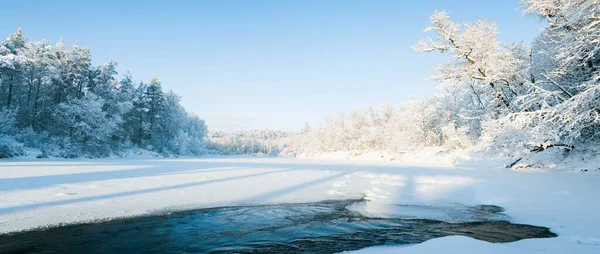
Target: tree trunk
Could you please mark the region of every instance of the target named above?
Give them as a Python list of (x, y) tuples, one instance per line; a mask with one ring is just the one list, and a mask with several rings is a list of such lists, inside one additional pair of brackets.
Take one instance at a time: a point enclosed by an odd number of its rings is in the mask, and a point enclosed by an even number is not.
[(142, 136), (143, 132), (143, 115), (141, 111), (139, 111), (139, 127), (138, 131), (137, 144), (140, 145), (141, 145)]
[(29, 85), (27, 100), (27, 106), (30, 106), (31, 97), (32, 93), (33, 85), (33, 78), (30, 77), (29, 82), (28, 81)]
[[(502, 94), (498, 94), (498, 96), (499, 98), (508, 109), (512, 111), (509, 101)], [(499, 92), (492, 81), (488, 84), (498, 93), (500, 93)]]
[[(547, 144), (543, 143), (545, 144), (540, 144), (536, 145), (533, 149), (530, 150), (530, 152), (541, 152), (549, 148), (555, 147), (564, 149), (568, 152), (572, 151), (575, 147), (570, 145), (564, 144)], [(506, 164), (506, 168), (511, 168), (514, 166), (524, 158), (522, 157), (519, 158), (513, 162), (507, 165)]]
[(31, 126), (35, 131), (35, 124), (37, 116), (37, 110), (39, 102), (39, 96), (41, 85), (41, 81), (38, 81), (35, 93), (34, 105), (32, 111), (32, 115)]
[(7, 108), (11, 109), (10, 108), (12, 98), (13, 84), (14, 79), (14, 75), (11, 75), (10, 81), (9, 84), (8, 92), (7, 103)]

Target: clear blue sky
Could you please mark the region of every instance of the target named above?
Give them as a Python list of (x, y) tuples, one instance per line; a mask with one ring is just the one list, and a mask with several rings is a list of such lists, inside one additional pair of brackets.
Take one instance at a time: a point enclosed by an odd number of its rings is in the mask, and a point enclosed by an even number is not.
[(433, 94), (434, 84), (426, 80), (438, 62), (444, 59), (440, 56), (413, 52), (410, 46), (427, 35), (422, 32), (428, 24), (428, 18), (435, 9), (446, 9), (456, 21), (469, 22), (479, 18), (496, 21), (499, 26), (501, 40), (531, 42), (543, 24), (534, 17), (522, 17), (516, 0), (500, 0), (492, 1), (470, 0), (384, 1), (380, 0), (288, 1), (124, 1), (37, 1), (26, 0), (22, 1), (3, 1), (0, 8), (0, 34), (5, 37), (21, 26), (29, 39), (46, 39), (53, 43), (62, 37), (68, 45), (78, 41), (81, 46), (90, 46), (95, 65), (113, 59), (118, 61), (120, 74), (130, 71), (136, 80), (148, 80), (153, 75), (158, 75), (165, 89), (172, 89), (183, 97), (183, 105), (206, 120), (210, 130), (258, 129), (263, 128), (298, 130), (306, 121), (316, 126), (326, 117), (355, 108), (386, 103), (399, 105), (411, 96), (421, 97)]

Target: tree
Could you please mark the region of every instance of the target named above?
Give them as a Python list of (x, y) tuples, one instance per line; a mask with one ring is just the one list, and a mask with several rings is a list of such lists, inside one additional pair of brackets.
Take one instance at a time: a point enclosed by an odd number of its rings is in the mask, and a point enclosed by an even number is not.
[(14, 94), (17, 93), (18, 86), (20, 83), (20, 79), (21, 75), (19, 66), (20, 62), (17, 56), (18, 52), (24, 45), (26, 41), (22, 33), (20, 27), (17, 31), (4, 41), (1, 47), (0, 52), (2, 59), (0, 63), (0, 67), (2, 71), (2, 75), (0, 75), (0, 79), (3, 87), (6, 87), (6, 107), (11, 108)]
[(144, 108), (147, 109), (146, 113), (147, 125), (144, 127), (147, 141), (150, 142), (149, 144), (159, 149), (159, 152), (162, 148), (163, 130), (164, 113), (166, 106), (166, 99), (160, 82), (157, 77), (153, 77), (146, 89), (143, 95), (142, 100), (144, 104)]
[(455, 62), (451, 64), (441, 65), (433, 79), (442, 82), (452, 82), (471, 91), (478, 102), (480, 108), (498, 115), (505, 111), (512, 112), (517, 112), (521, 110), (513, 101), (527, 89), (523, 71), (527, 55), (523, 55), (524, 50), (521, 44), (501, 45), (497, 38), (498, 34), (497, 27), (494, 23), (478, 20), (471, 24), (459, 24), (452, 21), (446, 11), (436, 11), (430, 18), (432, 25), (424, 31), (435, 32), (435, 39), (422, 40), (414, 46), (415, 50), (423, 52), (436, 52), (449, 53)]
[(26, 91), (22, 91), (23, 95), (26, 95), (26, 100), (22, 100), (19, 106), (20, 115), (19, 120), (20, 126), (28, 126), (32, 128), (38, 128), (38, 121), (46, 119), (48, 113), (41, 110), (45, 108), (47, 101), (46, 95), (50, 88), (50, 70), (54, 63), (48, 56), (52, 54), (52, 50), (48, 42), (44, 41), (26, 41), (24, 45), (19, 52), (19, 56), (21, 60), (21, 68), (23, 79), (23, 84)]
[[(598, 39), (600, 35), (600, 9), (596, 0), (561, 1), (537, 0), (522, 0), (524, 12), (538, 15), (548, 21), (548, 25), (537, 42), (540, 48), (544, 48), (548, 50), (538, 54), (545, 54), (546, 62), (552, 63), (543, 65), (549, 69), (542, 75), (542, 79), (546, 86), (553, 87), (561, 97), (558, 101), (550, 101), (550, 107), (542, 111), (544, 124), (555, 126), (556, 132), (555, 142), (564, 142), (572, 144), (597, 138), (600, 133), (600, 77), (600, 49)], [(535, 63), (539, 66), (545, 63)]]
[(60, 103), (53, 114), (55, 125), (51, 132), (58, 136), (66, 137), (68, 142), (76, 146), (75, 155), (78, 150), (86, 152), (95, 156), (108, 156), (110, 152), (109, 140), (113, 133), (117, 128), (119, 121), (107, 116), (106, 112), (102, 110), (105, 101), (91, 92), (86, 94), (83, 98), (70, 99), (68, 102)]

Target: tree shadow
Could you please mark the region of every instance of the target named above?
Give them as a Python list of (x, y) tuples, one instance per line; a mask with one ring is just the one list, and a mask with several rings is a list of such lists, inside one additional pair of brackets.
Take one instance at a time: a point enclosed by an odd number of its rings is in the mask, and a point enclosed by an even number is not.
[[(250, 174), (236, 175), (223, 178), (137, 190), (123, 191), (123, 192), (61, 200), (23, 204), (10, 207), (0, 208), (0, 215), (22, 212), (34, 209), (116, 198), (205, 185), (292, 171), (334, 171), (333, 175), (298, 183), (274, 190), (272, 190), (243, 199), (240, 203), (261, 203), (329, 181), (357, 172), (405, 174), (432, 174), (449, 173), (445, 167), (441, 172), (439, 168), (410, 167), (398, 165), (368, 165), (339, 163), (335, 164), (300, 161), (289, 161), (285, 163), (275, 160), (237, 160), (233, 159), (215, 160), (194, 159), (192, 160), (133, 160), (123, 163), (119, 162), (112, 164), (116, 167), (114, 170), (76, 173), (58, 175), (32, 176), (0, 179), (0, 191), (8, 191), (41, 188), (62, 184), (73, 184), (87, 182), (155, 176), (175, 175), (227, 171), (246, 170)], [(129, 169), (119, 169), (118, 166), (137, 167)], [(107, 163), (98, 165), (112, 165)]]
[(114, 198), (136, 195), (183, 188), (199, 186), (215, 183), (262, 176), (284, 172), (295, 171), (294, 169), (284, 169), (286, 170), (281, 170), (258, 173), (253, 174), (236, 176), (197, 182), (173, 185), (140, 190), (128, 191), (96, 196), (86, 197), (64, 200), (52, 201), (21, 205), (10, 207), (0, 209), (0, 215), (45, 207), (64, 205), (92, 201), (96, 201)]
[(264, 193), (259, 194), (249, 198), (245, 199), (244, 204), (245, 202), (252, 203), (261, 202), (265, 202), (271, 199), (295, 192), (309, 187), (335, 179), (340, 178), (351, 173), (352, 172), (339, 172), (337, 174), (309, 181), (271, 191)]
[(81, 166), (89, 167), (106, 166), (117, 165), (121, 165), (123, 164), (111, 163), (72, 163), (50, 164), (45, 164), (38, 162), (30, 164), (0, 164), (0, 168), (12, 168), (29, 167), (27, 168), (36, 167), (83, 167)]
[[(188, 173), (191, 171), (198, 172), (202, 172), (227, 171), (222, 168), (232, 168), (226, 170), (237, 170), (245, 168), (250, 168), (265, 169), (269, 168), (303, 170), (332, 170), (348, 172), (350, 173), (362, 171), (377, 172), (385, 173), (412, 172), (424, 173), (434, 170), (440, 173), (439, 169), (431, 168), (411, 167), (401, 166), (346, 164), (321, 164), (301, 162), (287, 163), (275, 162), (261, 159), (251, 162), (246, 161), (224, 160), (223, 161), (198, 159), (188, 160), (126, 160), (111, 164), (98, 163), (93, 165), (112, 166), (117, 167), (121, 166), (136, 167), (131, 169), (119, 169), (76, 173), (8, 178), (0, 178), (0, 191), (8, 191), (43, 188), (56, 185), (81, 183), (86, 182), (133, 178), (162, 175), (169, 175)], [(84, 167), (90, 166), (90, 164), (65, 164), (63, 165)], [(29, 166), (32, 167), (37, 167), (42, 165)]]
[[(66, 174), (35, 176), (12, 178), (6, 178), (0, 179), (0, 191), (12, 191), (17, 190), (42, 188), (62, 184), (68, 184), (118, 179), (124, 179), (142, 177), (180, 173), (195, 170), (200, 170), (212, 168), (215, 169), (205, 172), (218, 171), (222, 168), (221, 164), (213, 164), (169, 163), (162, 163), (155, 165), (148, 165), (140, 164), (134, 166), (139, 166), (138, 168), (118, 170), (120, 169), (112, 170)], [(227, 169), (231, 171), (236, 169)]]

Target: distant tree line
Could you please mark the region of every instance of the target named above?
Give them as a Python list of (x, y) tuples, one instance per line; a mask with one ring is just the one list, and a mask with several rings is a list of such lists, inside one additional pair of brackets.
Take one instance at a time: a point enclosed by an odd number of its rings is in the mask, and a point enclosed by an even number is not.
[(213, 132), (209, 134), (209, 148), (214, 152), (227, 155), (251, 154), (270, 155), (279, 155), (285, 147), (287, 138), (290, 134), (282, 131), (272, 130), (245, 130), (247, 131), (223, 132)]

